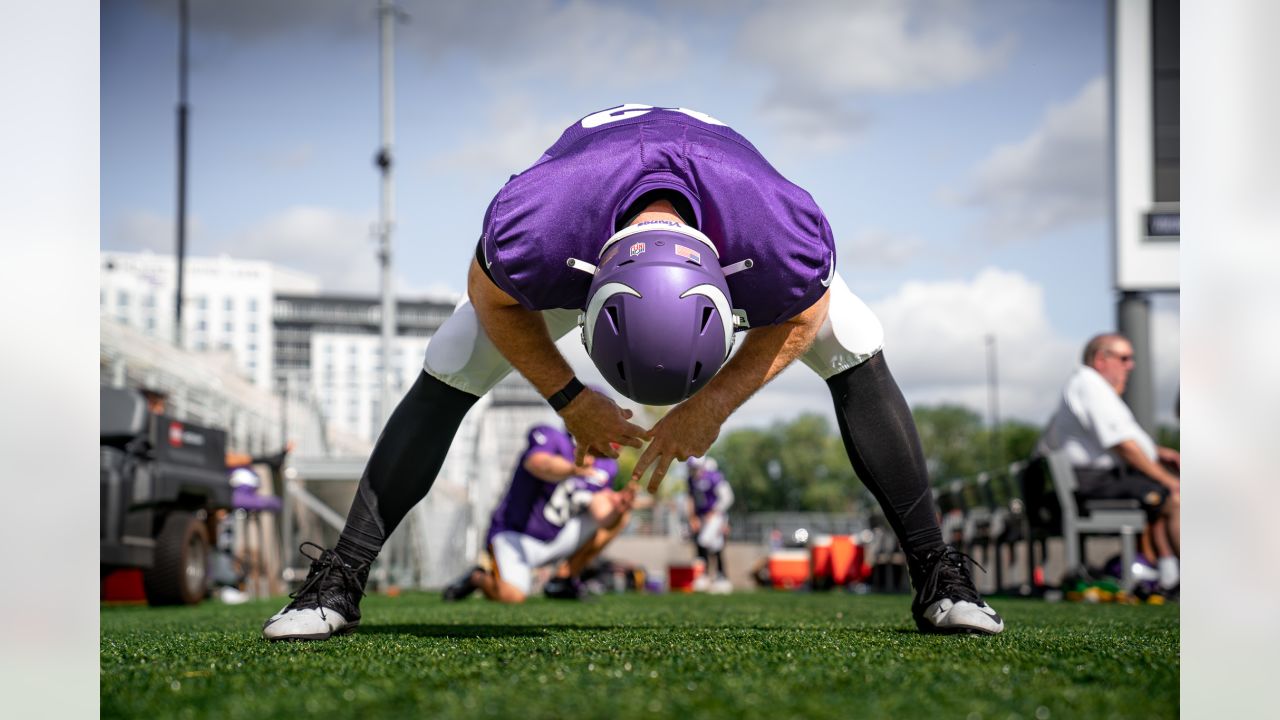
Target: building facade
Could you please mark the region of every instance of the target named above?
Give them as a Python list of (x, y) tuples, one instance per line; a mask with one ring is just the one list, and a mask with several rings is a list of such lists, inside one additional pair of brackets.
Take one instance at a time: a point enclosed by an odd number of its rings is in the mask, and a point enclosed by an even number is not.
[[(225, 256), (214, 258), (192, 257), (185, 261), (183, 324), (183, 348), (199, 352), (227, 353), (248, 380), (261, 387), (272, 390), (275, 335), (273, 324), (273, 299), (277, 293), (314, 294), (320, 291), (319, 281), (312, 276), (271, 265), (263, 261), (236, 260)], [(156, 338), (172, 342), (174, 332), (176, 273), (174, 256), (148, 253), (102, 252), (100, 270), (100, 312)]]
[[(301, 394), (316, 404), (330, 425), (372, 441), (379, 434), (384, 414), (381, 404), (381, 377), (383, 370), (380, 299), (374, 296), (295, 294), (278, 294), (273, 303), (275, 385), (292, 396)], [(399, 399), (421, 371), (428, 340), (453, 311), (454, 302), (446, 300), (399, 300), (390, 367), (392, 396)]]

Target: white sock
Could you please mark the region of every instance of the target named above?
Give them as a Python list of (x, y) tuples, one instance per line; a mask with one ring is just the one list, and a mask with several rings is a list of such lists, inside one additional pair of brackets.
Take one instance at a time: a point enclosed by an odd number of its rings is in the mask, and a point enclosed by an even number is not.
[(1161, 588), (1169, 589), (1178, 585), (1180, 580), (1179, 563), (1177, 558), (1172, 556), (1168, 556), (1159, 558), (1157, 563), (1159, 576), (1159, 584)]

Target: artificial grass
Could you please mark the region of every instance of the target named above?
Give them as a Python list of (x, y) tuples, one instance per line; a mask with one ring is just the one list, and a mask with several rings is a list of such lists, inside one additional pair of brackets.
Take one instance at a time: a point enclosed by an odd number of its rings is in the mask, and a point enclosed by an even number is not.
[(269, 643), (259, 638), (260, 623), (283, 603), (274, 601), (231, 606), (209, 603), (193, 608), (104, 607), (101, 612), (101, 717), (162, 718), (295, 718), (304, 715), (349, 718), (672, 718), (714, 717), (747, 718), (947, 717), (964, 718), (1166, 718), (1178, 715), (1179, 632), (1177, 607), (1053, 604), (1016, 598), (991, 601), (1006, 619), (1007, 632), (996, 637), (918, 635), (909, 617), (909, 597), (757, 592), (732, 595), (609, 595), (586, 604), (538, 599), (510, 608), (476, 600), (445, 604), (433, 593), (366, 597), (362, 627), (353, 635), (312, 643)]

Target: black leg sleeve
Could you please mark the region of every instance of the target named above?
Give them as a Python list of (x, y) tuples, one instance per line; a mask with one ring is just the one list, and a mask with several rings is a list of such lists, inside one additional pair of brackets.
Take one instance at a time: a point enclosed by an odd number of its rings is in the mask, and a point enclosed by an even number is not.
[(827, 380), (833, 398), (837, 420), (848, 455), (859, 478), (875, 497), (909, 558), (921, 555), (942, 546), (943, 542), (929, 485), (927, 468), (917, 430), (906, 402), (884, 359), (881, 352), (865, 362)]
[(410, 509), (426, 495), (436, 478), (461, 422), (478, 397), (458, 390), (423, 372), (393, 412), (376, 443), (359, 484), (335, 551), (350, 565), (372, 563), (387, 539)]

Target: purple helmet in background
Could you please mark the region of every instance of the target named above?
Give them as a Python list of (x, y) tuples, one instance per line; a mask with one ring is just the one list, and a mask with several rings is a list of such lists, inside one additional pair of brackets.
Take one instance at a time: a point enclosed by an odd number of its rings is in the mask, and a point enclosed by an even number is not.
[(705, 385), (722, 366), (733, 347), (735, 323), (724, 270), (720, 267), (718, 253), (711, 241), (698, 230), (677, 223), (658, 221), (630, 226), (613, 235), (603, 247), (590, 289), (582, 322), (584, 346), (602, 375), (618, 392), (637, 402), (649, 405), (671, 405), (683, 401)]
[(691, 457), (686, 462), (687, 472), (692, 475), (700, 471), (715, 472), (718, 470), (718, 464), (716, 460), (709, 456), (704, 456), (700, 457)]

